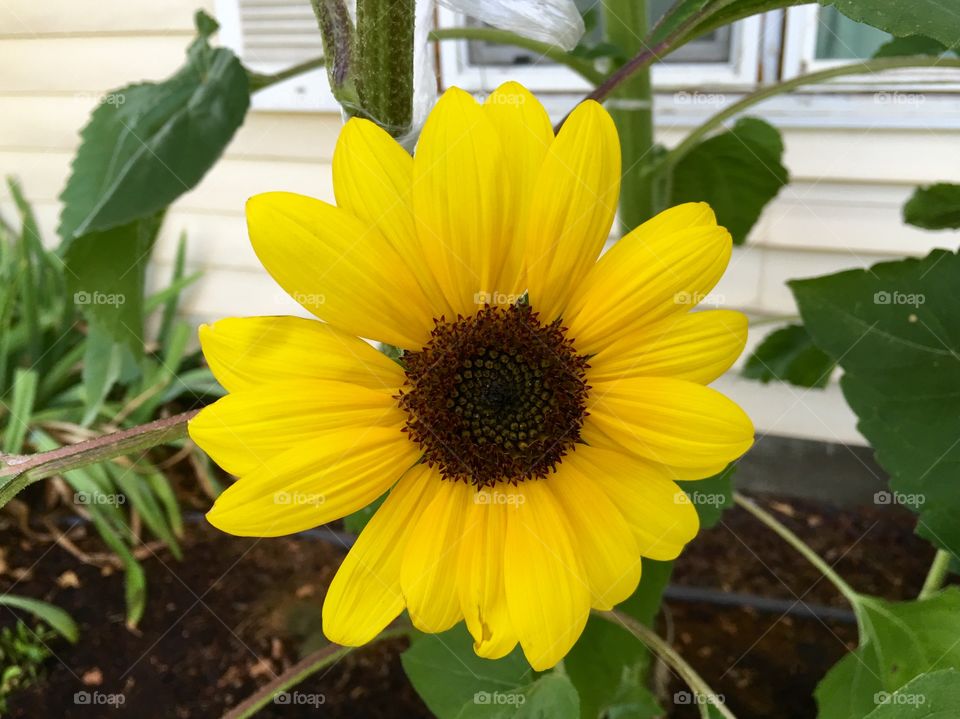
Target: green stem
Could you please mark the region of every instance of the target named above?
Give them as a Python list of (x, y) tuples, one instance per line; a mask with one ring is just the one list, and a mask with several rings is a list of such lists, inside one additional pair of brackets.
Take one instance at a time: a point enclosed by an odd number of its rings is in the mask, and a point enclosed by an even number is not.
[(735, 503), (750, 513), (782, 538), (802, 555), (824, 575), (848, 601), (855, 609), (859, 608), (861, 599), (859, 594), (821, 557), (796, 535), (771, 514), (763, 509), (752, 500), (735, 491), (734, 496)]
[(917, 599), (925, 599), (931, 596), (941, 589), (949, 572), (952, 557), (951, 553), (939, 548), (932, 562), (921, 590)]
[(864, 74), (904, 68), (939, 67), (960, 67), (960, 59), (927, 57), (906, 57), (884, 58), (861, 61), (799, 76), (758, 90), (744, 97), (711, 117), (693, 130), (666, 155), (666, 162), (668, 166), (674, 165), (706, 135), (723, 124), (726, 120), (763, 101), (806, 85), (815, 84), (839, 77)]
[(298, 64), (274, 74), (264, 74), (248, 72), (249, 83), (251, 92), (256, 92), (272, 85), (277, 84), (290, 78), (313, 70), (325, 66), (325, 58), (320, 56)]
[(512, 32), (493, 28), (477, 27), (457, 27), (433, 30), (430, 34), (430, 39), (437, 41), (452, 40), (475, 40), (523, 48), (572, 69), (589, 82), (596, 85), (603, 81), (604, 77), (589, 60), (573, 56), (557, 46), (523, 37)]
[[(273, 700), (279, 694), (297, 685), (316, 672), (334, 664), (357, 648), (332, 644), (310, 654), (279, 676), (275, 678), (230, 711), (223, 715), (222, 719), (248, 719)], [(388, 629), (380, 633), (374, 641), (382, 641), (409, 635), (408, 629)]]
[(372, 120), (396, 137), (406, 135), (411, 130), (413, 113), (413, 70), (415, 0), (358, 0), (356, 17), (357, 87), (360, 105), (356, 113)]
[[(654, 195), (658, 174), (645, 171), (652, 160), (650, 155), (654, 141), (652, 95), (650, 69), (648, 65), (635, 72), (617, 88), (607, 106), (619, 132), (622, 157), (622, 169), (620, 207), (621, 233), (624, 234), (656, 214), (659, 203), (655, 201)], [(609, 42), (632, 53), (639, 51), (643, 45), (640, 39), (648, 34), (647, 0), (607, 0), (603, 5), (606, 37)]]
[(703, 698), (711, 698), (719, 696), (669, 643), (650, 628), (629, 615), (616, 611), (595, 611), (594, 614), (612, 623), (620, 625), (642, 642), (666, 664), (677, 673), (692, 690), (699, 695), (697, 705), (702, 717), (706, 719), (710, 716), (709, 707), (713, 706), (719, 714), (727, 719), (736, 719), (735, 715), (721, 702), (711, 703), (699, 700)]

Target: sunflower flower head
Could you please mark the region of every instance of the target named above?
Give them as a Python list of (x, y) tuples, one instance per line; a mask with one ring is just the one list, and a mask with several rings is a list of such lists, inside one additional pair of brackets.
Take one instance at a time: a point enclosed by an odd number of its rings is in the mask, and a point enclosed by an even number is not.
[[(632, 594), (640, 579), (642, 558), (673, 560), (699, 528), (695, 509), (674, 481), (710, 477), (749, 449), (754, 434), (750, 420), (733, 402), (706, 386), (729, 368), (745, 346), (746, 319), (728, 310), (691, 311), (719, 280), (731, 256), (731, 238), (705, 203), (670, 208), (629, 233), (601, 257), (619, 197), (620, 151), (616, 130), (607, 112), (595, 102), (579, 104), (555, 136), (542, 105), (524, 87), (507, 82), (480, 104), (460, 89), (448, 89), (430, 115), (413, 158), (374, 123), (352, 118), (341, 133), (333, 159), (335, 205), (295, 194), (269, 193), (251, 198), (246, 209), (253, 248), (273, 278), (319, 320), (267, 317), (222, 320), (199, 330), (209, 367), (229, 393), (190, 421), (190, 436), (227, 471), (238, 476), (207, 515), (212, 525), (239, 536), (279, 536), (331, 522), (386, 496), (333, 578), (323, 605), (324, 631), (332, 641), (355, 646), (369, 641), (406, 609), (418, 630), (440, 633), (464, 619), (479, 656), (499, 659), (519, 644), (534, 670), (548, 669), (567, 653), (583, 630), (591, 608), (609, 609)], [(393, 344), (403, 351), (396, 363), (361, 338)]]

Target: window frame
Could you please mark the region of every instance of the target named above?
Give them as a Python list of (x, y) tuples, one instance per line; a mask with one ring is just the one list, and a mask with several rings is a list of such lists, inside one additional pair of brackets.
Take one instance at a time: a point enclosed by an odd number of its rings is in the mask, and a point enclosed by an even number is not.
[[(446, 87), (453, 85), (478, 93), (490, 91), (506, 80), (515, 80), (536, 93), (586, 93), (593, 89), (591, 85), (572, 70), (560, 65), (538, 66), (508, 65), (486, 67), (471, 65), (468, 60), (468, 43), (464, 41), (446, 41), (439, 44), (439, 65), (442, 84)], [(651, 69), (655, 92), (686, 88), (737, 88), (748, 89), (756, 86), (761, 48), (762, 16), (754, 16), (733, 24), (731, 41), (731, 60), (723, 63), (692, 63), (658, 64)], [(464, 16), (442, 7), (438, 10), (437, 23), (438, 28), (462, 27), (465, 23)]]

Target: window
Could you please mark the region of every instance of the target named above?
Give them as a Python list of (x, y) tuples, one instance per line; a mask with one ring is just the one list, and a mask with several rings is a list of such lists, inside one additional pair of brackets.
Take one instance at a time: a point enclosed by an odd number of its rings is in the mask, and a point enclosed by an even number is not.
[[(456, 85), (478, 92), (490, 90), (507, 79), (515, 79), (537, 92), (584, 92), (589, 90), (589, 85), (572, 71), (527, 50), (474, 41), (460, 43), (452, 42), (441, 43), (440, 65), (444, 85)], [(696, 39), (653, 68), (654, 83), (659, 88), (735, 86), (749, 87), (756, 84), (761, 18), (754, 17)], [(473, 22), (446, 9), (439, 9), (439, 23), (440, 27), (456, 27)], [(595, 37), (600, 37), (602, 19), (595, 0), (583, 0), (579, 5), (594, 16), (591, 31)], [(655, 22), (673, 4), (674, 0), (652, 0), (650, 21)]]

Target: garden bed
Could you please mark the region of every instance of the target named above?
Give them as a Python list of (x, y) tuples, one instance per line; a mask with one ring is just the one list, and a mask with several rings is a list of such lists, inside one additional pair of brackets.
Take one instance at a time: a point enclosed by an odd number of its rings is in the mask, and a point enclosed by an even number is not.
[[(62, 716), (66, 718), (114, 715), (104, 708), (76, 704), (75, 692), (123, 693), (122, 711), (140, 717), (217, 717), (298, 660), (302, 653), (318, 646), (322, 595), (345, 551), (332, 532), (328, 540), (312, 538), (247, 539), (225, 536), (201, 522), (188, 525), (183, 551), (190, 561), (178, 562), (164, 549), (144, 560), (148, 575), (148, 609), (137, 630), (126, 629), (121, 574), (82, 563), (56, 543), (28, 537), (10, 525), (1, 530), (6, 553), (0, 588), (46, 598), (68, 610), (81, 626), (81, 640), (75, 647), (58, 640), (43, 684), (13, 698), (12, 717)], [(844, 601), (827, 581), (778, 538), (744, 512), (734, 508), (716, 528), (703, 533), (677, 563), (663, 628), (690, 662), (741, 718), (778, 716), (785, 719), (815, 716), (812, 690), (828, 668), (856, 644), (856, 629), (843, 614)], [(842, 573), (855, 588), (891, 599), (915, 597), (932, 555), (931, 547), (913, 535), (913, 516), (896, 508), (835, 509), (807, 501), (768, 500), (764, 503)], [(405, 643), (401, 639), (359, 650), (298, 687), (299, 692), (323, 695), (325, 717), (426, 717), (431, 716), (407, 682), (398, 659)], [(785, 606), (723, 606), (708, 592), (706, 598), (689, 597), (691, 589), (724, 591), (790, 601)], [(317, 716), (316, 707), (268, 705), (261, 717)], [(69, 533), (78, 548), (100, 552), (99, 539), (79, 526)], [(800, 596), (807, 605), (838, 608), (824, 619), (800, 613), (800, 604), (784, 613)], [(696, 717), (694, 707), (678, 707), (671, 717)], [(668, 696), (685, 688), (671, 681)]]

